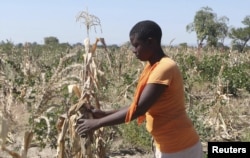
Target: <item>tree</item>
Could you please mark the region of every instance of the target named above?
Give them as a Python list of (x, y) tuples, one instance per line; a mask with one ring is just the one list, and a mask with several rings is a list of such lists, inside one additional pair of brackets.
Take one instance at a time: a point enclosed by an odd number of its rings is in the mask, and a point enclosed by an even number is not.
[(202, 47), (204, 41), (206, 41), (208, 46), (217, 46), (217, 45), (219, 41), (223, 43), (225, 38), (226, 37), (227, 37), (228, 32), (228, 28), (227, 23), (229, 20), (228, 18), (224, 16), (219, 18), (217, 18), (217, 14), (213, 13), (213, 11), (211, 8), (207, 7), (203, 7), (202, 9), (196, 12), (194, 19), (194, 21), (186, 26), (186, 30), (189, 32), (196, 32), (197, 39), (197, 43), (199, 47)]
[(44, 40), (45, 45), (52, 45), (59, 44), (59, 40), (55, 37), (51, 36), (49, 37), (45, 37)]
[(241, 52), (245, 51), (244, 50), (247, 46), (247, 44), (250, 40), (250, 15), (249, 15), (247, 16), (246, 16), (242, 22), (245, 26), (246, 27), (235, 28), (233, 28), (230, 30), (229, 37), (234, 40), (232, 42), (233, 47), (237, 49)]

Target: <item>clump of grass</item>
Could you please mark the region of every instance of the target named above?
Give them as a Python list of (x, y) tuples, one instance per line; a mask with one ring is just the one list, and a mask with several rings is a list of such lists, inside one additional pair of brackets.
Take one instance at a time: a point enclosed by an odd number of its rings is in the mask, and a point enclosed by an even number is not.
[(135, 147), (140, 148), (146, 151), (150, 151), (151, 145), (151, 137), (149, 133), (147, 131), (145, 127), (145, 123), (144, 123), (139, 126), (138, 125), (136, 121), (134, 120), (128, 124), (124, 124), (119, 126), (119, 128), (121, 131), (124, 138), (124, 142), (130, 145), (129, 146), (133, 145), (131, 146)]

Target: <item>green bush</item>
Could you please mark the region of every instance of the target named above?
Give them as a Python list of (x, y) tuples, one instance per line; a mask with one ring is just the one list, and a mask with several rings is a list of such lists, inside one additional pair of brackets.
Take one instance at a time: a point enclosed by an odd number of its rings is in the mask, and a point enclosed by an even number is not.
[(136, 119), (128, 124), (124, 124), (119, 126), (121, 131), (122, 131), (122, 135), (124, 139), (124, 141), (128, 143), (133, 145), (134, 146), (147, 150), (149, 150), (151, 146), (151, 137), (149, 133), (147, 131), (145, 127), (145, 123), (138, 125)]
[(249, 92), (250, 92), (250, 74), (249, 76), (250, 64), (248, 63), (243, 63), (230, 67), (231, 66), (227, 66), (223, 72), (223, 79), (229, 84), (225, 87), (224, 88), (224, 92), (227, 93), (233, 94), (234, 96), (238, 96), (239, 89), (244, 89)]
[(221, 55), (217, 55), (211, 56), (205, 55), (203, 59), (199, 62), (198, 67), (198, 71), (202, 72), (200, 73), (203, 80), (204, 81), (209, 81), (213, 83), (214, 83), (217, 78), (218, 75), (221, 67), (223, 63), (224, 57), (219, 56)]

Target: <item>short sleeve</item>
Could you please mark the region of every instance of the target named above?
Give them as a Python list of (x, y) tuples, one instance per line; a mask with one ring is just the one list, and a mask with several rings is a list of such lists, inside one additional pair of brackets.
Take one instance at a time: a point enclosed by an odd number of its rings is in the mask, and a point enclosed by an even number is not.
[(168, 58), (167, 59), (160, 61), (160, 62), (151, 73), (148, 79), (147, 83), (155, 83), (167, 85), (171, 85), (170, 84), (173, 78), (175, 70), (174, 72), (174, 70), (176, 67), (176, 63), (172, 60)]

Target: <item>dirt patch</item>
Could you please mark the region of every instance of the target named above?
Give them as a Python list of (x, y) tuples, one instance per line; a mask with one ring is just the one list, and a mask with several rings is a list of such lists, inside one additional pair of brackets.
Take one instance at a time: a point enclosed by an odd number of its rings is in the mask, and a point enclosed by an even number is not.
[[(13, 122), (10, 123), (10, 136), (8, 137), (8, 141), (5, 146), (8, 149), (15, 152), (20, 154), (20, 152), (22, 148), (23, 142), (24, 132), (29, 130), (29, 123), (28, 125), (29, 115), (28, 110), (21, 105), (19, 106), (13, 106), (10, 110), (13, 117)], [(153, 153), (148, 153), (140, 149), (134, 148), (121, 148), (122, 145), (123, 147), (123, 142), (121, 138), (116, 138), (112, 143), (110, 149), (110, 151), (107, 151), (107, 158), (149, 158), (153, 157)], [(49, 147), (41, 148), (33, 144), (32, 144), (28, 151), (28, 158), (55, 158), (56, 154), (56, 149), (52, 149)], [(1, 150), (0, 151), (0, 158), (12, 158), (8, 153)], [(3, 110), (1, 106), (0, 108), (1, 112)]]

